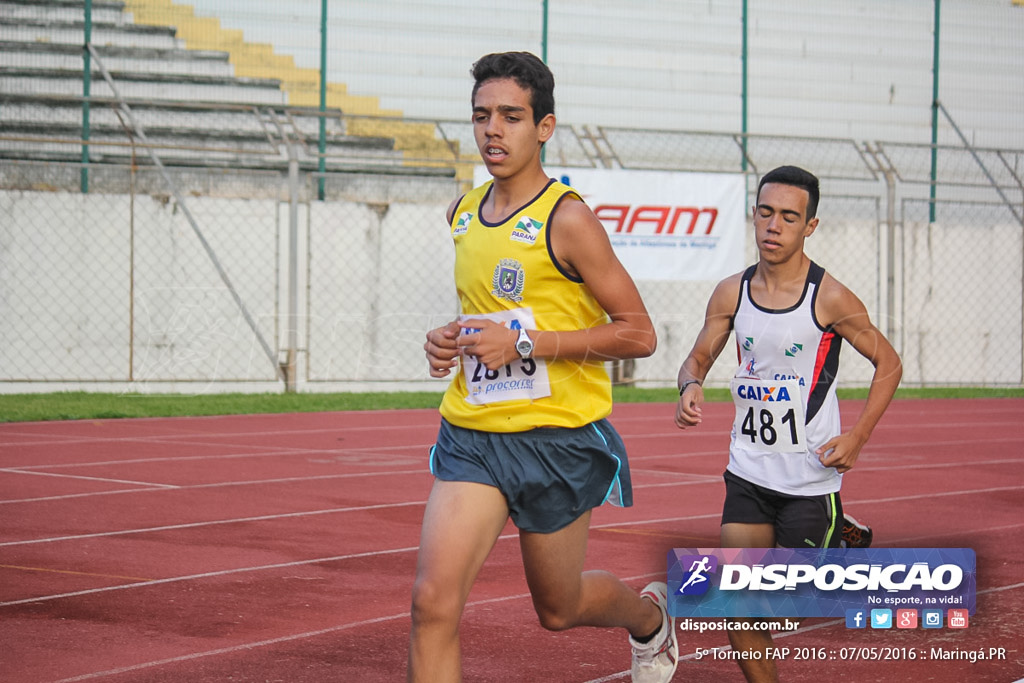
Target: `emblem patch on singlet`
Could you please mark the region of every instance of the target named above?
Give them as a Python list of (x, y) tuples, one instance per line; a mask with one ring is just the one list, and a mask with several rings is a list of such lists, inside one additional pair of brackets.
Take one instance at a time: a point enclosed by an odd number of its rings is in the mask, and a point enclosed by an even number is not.
[(453, 236), (463, 235), (467, 233), (469, 224), (474, 217), (474, 214), (470, 212), (465, 212), (460, 215), (453, 231)]
[(523, 217), (517, 223), (513, 229), (510, 236), (510, 240), (532, 245), (534, 244), (544, 224), (529, 217)]
[(525, 274), (521, 263), (515, 259), (507, 258), (499, 261), (494, 270), (492, 280), (492, 295), (515, 302), (521, 302), (525, 281)]
[(785, 350), (785, 355), (789, 357), (796, 357), (797, 353), (803, 350), (803, 344), (794, 343)]

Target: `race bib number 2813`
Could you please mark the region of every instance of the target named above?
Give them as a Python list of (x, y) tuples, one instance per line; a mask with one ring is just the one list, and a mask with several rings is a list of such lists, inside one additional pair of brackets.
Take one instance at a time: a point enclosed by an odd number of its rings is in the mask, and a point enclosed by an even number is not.
[[(518, 359), (496, 370), (490, 370), (474, 357), (462, 356), (462, 370), (467, 388), (466, 402), (480, 405), (509, 400), (533, 400), (551, 395), (546, 361), (538, 359)], [(512, 329), (536, 329), (532, 312), (528, 307), (513, 310), (474, 316), (462, 316), (462, 320), (485, 318), (502, 324)], [(474, 333), (473, 329), (463, 327), (463, 334)]]
[(806, 451), (805, 426), (805, 411), (798, 380), (776, 380), (768, 381), (751, 378), (734, 378), (730, 386), (736, 412), (733, 428), (738, 442), (748, 444), (754, 449), (785, 453)]

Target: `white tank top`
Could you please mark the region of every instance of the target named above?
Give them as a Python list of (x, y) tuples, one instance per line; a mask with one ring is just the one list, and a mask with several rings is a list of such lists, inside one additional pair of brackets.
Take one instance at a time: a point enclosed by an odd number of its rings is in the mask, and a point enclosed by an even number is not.
[(760, 307), (750, 298), (750, 282), (757, 265), (749, 267), (743, 274), (738, 304), (733, 320), (740, 361), (732, 383), (732, 396), (737, 409), (731, 437), (729, 471), (749, 481), (773, 490), (796, 495), (820, 495), (839, 491), (842, 477), (835, 468), (822, 466), (815, 450), (842, 431), (835, 382), (842, 340), (831, 327), (821, 327), (814, 314), (815, 299), (825, 271), (812, 261), (800, 300), (792, 308), (776, 310)]

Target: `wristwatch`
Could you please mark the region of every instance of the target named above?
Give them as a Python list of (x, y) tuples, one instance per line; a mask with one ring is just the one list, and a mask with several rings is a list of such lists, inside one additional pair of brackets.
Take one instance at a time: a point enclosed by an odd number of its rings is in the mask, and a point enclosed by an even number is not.
[(686, 389), (690, 384), (697, 384), (698, 386), (702, 386), (702, 382), (700, 380), (693, 379), (684, 381), (679, 389), (679, 395), (682, 396)]
[(529, 359), (533, 353), (534, 345), (526, 330), (521, 328), (515, 346), (517, 352), (518, 352), (522, 359)]

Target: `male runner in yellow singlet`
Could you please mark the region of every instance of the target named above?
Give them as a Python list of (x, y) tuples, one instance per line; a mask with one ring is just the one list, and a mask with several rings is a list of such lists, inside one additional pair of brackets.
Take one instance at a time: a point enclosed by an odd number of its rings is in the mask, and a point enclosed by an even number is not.
[(442, 424), (429, 462), (435, 481), (425, 510), (413, 596), (408, 681), (436, 683), (461, 680), (459, 623), (471, 586), (510, 516), (517, 526), (524, 569), (536, 613), (545, 629), (562, 630), (582, 625), (626, 628), (633, 648), (633, 680), (664, 683), (673, 677), (678, 651), (672, 621), (666, 613), (665, 583), (652, 583), (639, 594), (606, 571), (583, 571), (591, 510), (606, 501), (631, 505), (629, 470), (623, 443), (607, 420), (613, 403), (604, 361), (650, 356), (657, 344), (654, 329), (634, 283), (613, 253), (606, 231), (574, 190), (547, 177), (541, 165), (541, 149), (555, 131), (553, 78), (546, 65), (528, 52), (485, 55), (473, 66), (472, 118), (477, 146), (493, 179), (452, 203), (447, 216), (455, 248), (455, 281), (461, 308), (460, 319), (428, 332), (425, 349), (432, 377), (455, 373), (441, 404)]

